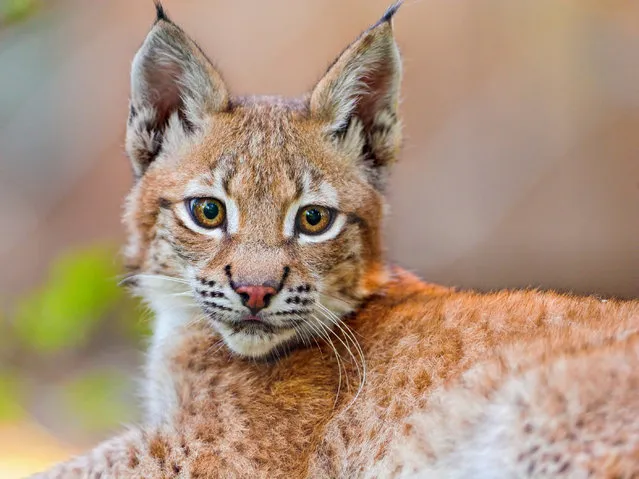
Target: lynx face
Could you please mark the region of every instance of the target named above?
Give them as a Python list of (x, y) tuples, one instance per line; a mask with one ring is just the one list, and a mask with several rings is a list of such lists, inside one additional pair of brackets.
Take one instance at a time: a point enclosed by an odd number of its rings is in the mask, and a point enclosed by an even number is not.
[(325, 338), (340, 320), (386, 280), (381, 254), (380, 229), (384, 206), (382, 191), (388, 166), (394, 162), (400, 141), (396, 108), (401, 66), (390, 23), (394, 8), (350, 45), (306, 98), (294, 101), (273, 98), (233, 99), (219, 74), (194, 43), (158, 7), (158, 19), (133, 61), (131, 104), (127, 133), (127, 148), (137, 179), (127, 203), (125, 219), (130, 237), (126, 254), (140, 294), (148, 300), (158, 315), (158, 327), (168, 337), (174, 327), (201, 320), (217, 331), (232, 352), (258, 358), (315, 338)]

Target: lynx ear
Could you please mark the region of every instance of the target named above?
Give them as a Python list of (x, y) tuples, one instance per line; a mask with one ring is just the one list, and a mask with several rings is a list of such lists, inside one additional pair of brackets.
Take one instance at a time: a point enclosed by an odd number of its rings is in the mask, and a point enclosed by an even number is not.
[(310, 104), (311, 114), (327, 124), (327, 133), (337, 146), (362, 164), (374, 185), (382, 188), (387, 168), (395, 161), (401, 141), (400, 125), (397, 114), (401, 76), (401, 60), (393, 34), (391, 20), (401, 4), (401, 0), (390, 7), (378, 23), (367, 30), (339, 56), (311, 93)]
[(207, 117), (214, 113), (226, 110), (229, 106), (229, 97), (227, 89), (220, 75), (195, 43), (176, 25), (169, 20), (160, 4), (156, 2), (157, 20), (133, 60), (131, 75), (131, 100), (126, 142), (126, 148), (137, 177), (141, 175), (161, 151), (174, 147), (204, 126)]

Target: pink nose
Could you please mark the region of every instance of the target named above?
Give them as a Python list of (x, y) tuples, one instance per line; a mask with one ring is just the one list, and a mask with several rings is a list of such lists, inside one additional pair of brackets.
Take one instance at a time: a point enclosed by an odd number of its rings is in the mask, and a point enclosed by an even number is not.
[(252, 314), (255, 314), (269, 305), (270, 300), (277, 292), (275, 288), (269, 286), (259, 285), (246, 285), (237, 287), (235, 290), (240, 296), (243, 304), (251, 310)]

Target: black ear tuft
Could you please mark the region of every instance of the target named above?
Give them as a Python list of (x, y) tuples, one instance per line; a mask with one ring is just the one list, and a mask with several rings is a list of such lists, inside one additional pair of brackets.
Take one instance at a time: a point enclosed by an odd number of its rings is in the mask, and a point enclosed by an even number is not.
[(203, 131), (211, 114), (227, 110), (229, 103), (228, 90), (220, 75), (193, 41), (176, 25), (169, 20), (160, 2), (156, 0), (157, 19), (132, 62), (131, 73), (131, 105), (126, 137), (126, 150), (133, 164), (136, 176), (140, 177), (161, 152), (177, 151), (181, 142), (191, 139), (194, 133)]
[(398, 0), (388, 8), (384, 14), (381, 18), (378, 23), (390, 22), (399, 9), (403, 3), (404, 0)]
[(156, 22), (162, 20), (171, 22), (167, 15), (160, 1), (161, 0), (155, 0), (154, 3), (155, 3), (156, 11)]
[(390, 7), (381, 20), (367, 30), (341, 54), (314, 88), (310, 96), (309, 106), (312, 115), (324, 122), (327, 136), (350, 160), (361, 166), (374, 186), (383, 189), (387, 172), (397, 157), (401, 143), (401, 126), (398, 115), (399, 92), (401, 80), (401, 58), (392, 32), (391, 19), (401, 5), (400, 0)]

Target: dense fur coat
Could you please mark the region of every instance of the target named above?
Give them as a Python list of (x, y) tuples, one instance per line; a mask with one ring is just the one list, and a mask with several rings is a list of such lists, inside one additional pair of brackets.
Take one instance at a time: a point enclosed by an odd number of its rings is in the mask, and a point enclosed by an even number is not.
[(41, 478), (174, 477), (445, 477), (633, 477), (639, 474), (639, 301), (608, 301), (532, 291), (476, 294), (423, 283), (411, 274), (387, 266), (383, 260), (380, 231), (385, 208), (383, 192), (387, 171), (396, 158), (401, 138), (397, 112), (401, 66), (390, 23), (397, 5), (342, 53), (307, 98), (296, 101), (232, 98), (222, 78), (195, 44), (158, 7), (158, 19), (134, 60), (127, 146), (137, 180), (127, 201), (125, 220), (130, 235), (126, 253), (133, 288), (155, 310), (156, 320), (147, 363), (145, 422), (44, 474)]

